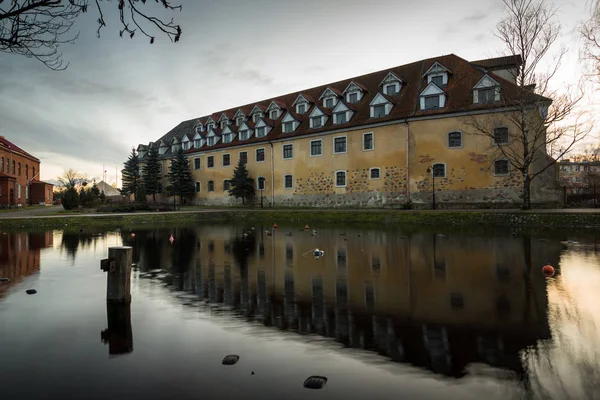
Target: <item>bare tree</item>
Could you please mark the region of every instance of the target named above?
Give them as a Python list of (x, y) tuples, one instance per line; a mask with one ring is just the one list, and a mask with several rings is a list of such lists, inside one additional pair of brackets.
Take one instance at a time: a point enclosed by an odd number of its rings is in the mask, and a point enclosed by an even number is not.
[(591, 0), (589, 4), (590, 6), (590, 18), (584, 22), (581, 27), (581, 32), (583, 40), (582, 58), (589, 65), (589, 74), (597, 80), (600, 80), (600, 0)]
[(507, 14), (497, 27), (496, 36), (504, 42), (508, 52), (518, 63), (518, 67), (513, 70), (512, 77), (517, 86), (504, 85), (502, 89), (494, 87), (493, 95), (483, 95), (479, 102), (498, 101), (501, 112), (485, 117), (473, 116), (469, 122), (474, 134), (488, 137), (499, 158), (507, 160), (510, 170), (519, 172), (522, 182), (522, 209), (531, 209), (531, 183), (545, 172), (589, 133), (591, 126), (585, 114), (575, 112), (577, 106), (583, 98), (583, 86), (571, 87), (559, 85), (560, 89), (553, 88), (551, 84), (566, 51), (562, 49), (549, 61), (551, 49), (559, 37), (561, 26), (556, 17), (556, 9), (541, 0), (503, 0)]
[[(71, 32), (74, 24), (81, 15), (89, 11), (90, 6), (98, 13), (97, 26), (97, 35), (100, 36), (100, 31), (106, 24), (103, 11), (110, 7), (117, 7), (119, 15), (119, 36), (127, 35), (132, 39), (138, 30), (149, 39), (151, 44), (155, 42), (155, 36), (149, 32), (151, 28), (165, 35), (173, 42), (178, 42), (181, 35), (181, 27), (171, 20), (165, 21), (143, 12), (141, 8), (148, 5), (149, 0), (0, 0), (0, 52), (3, 52), (35, 58), (52, 70), (63, 70), (68, 67), (68, 63), (64, 64), (60, 46), (67, 43), (72, 43), (78, 38), (79, 32)], [(170, 0), (153, 0), (169, 11), (180, 9), (182, 5), (174, 6)]]
[(65, 170), (61, 176), (57, 177), (57, 179), (60, 183), (65, 189), (75, 189), (79, 186), (86, 185), (88, 180), (85, 174), (80, 173), (71, 168)]

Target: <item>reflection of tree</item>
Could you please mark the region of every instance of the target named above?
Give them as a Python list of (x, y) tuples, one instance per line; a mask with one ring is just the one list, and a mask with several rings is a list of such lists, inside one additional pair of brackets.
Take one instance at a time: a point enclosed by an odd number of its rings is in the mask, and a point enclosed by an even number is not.
[(231, 246), (233, 255), (236, 263), (239, 267), (241, 271), (246, 271), (248, 266), (248, 261), (254, 252), (255, 244), (255, 238), (254, 234), (248, 234), (245, 232), (243, 232), (242, 236), (236, 236), (231, 242)]
[(66, 250), (68, 259), (70, 257), (74, 263), (76, 256), (77, 252), (81, 249), (85, 249), (97, 244), (98, 239), (102, 239), (106, 237), (106, 233), (96, 234), (89, 233), (85, 232), (78, 232), (80, 233), (66, 231), (63, 232), (61, 241), (60, 248)]
[(190, 268), (191, 263), (194, 259), (196, 240), (196, 233), (194, 229), (184, 228), (178, 228), (173, 234), (175, 238), (173, 243), (172, 262), (174, 272), (177, 273), (187, 272)]

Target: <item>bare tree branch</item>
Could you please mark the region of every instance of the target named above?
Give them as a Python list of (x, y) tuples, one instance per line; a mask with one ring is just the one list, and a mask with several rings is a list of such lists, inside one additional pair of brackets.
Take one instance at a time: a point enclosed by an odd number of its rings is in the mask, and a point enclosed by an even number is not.
[[(553, 89), (552, 84), (566, 51), (563, 47), (554, 52), (555, 44), (562, 30), (556, 14), (557, 9), (541, 0), (504, 0), (507, 15), (497, 26), (496, 36), (504, 42), (508, 53), (521, 58), (521, 63), (512, 73), (513, 86), (502, 88), (498, 107), (502, 111), (492, 115), (471, 117), (468, 124), (473, 130), (472, 134), (490, 138), (491, 149), (497, 156), (508, 160), (512, 169), (520, 172), (523, 185), (522, 191), (523, 209), (531, 208), (531, 183), (537, 178), (543, 176), (554, 185), (553, 179), (544, 174), (562, 157), (569, 152), (588, 135), (592, 128), (591, 119), (586, 113), (578, 111), (584, 96), (583, 84), (572, 87), (563, 84), (559, 85), (560, 89)], [(508, 140), (503, 136), (508, 128)]]
[[(59, 50), (62, 44), (72, 43), (78, 38), (79, 32), (71, 32), (74, 24), (79, 17), (88, 11), (90, 0), (9, 0), (5, 6), (5, 0), (0, 0), (0, 52), (15, 54), (37, 59), (52, 70), (65, 70), (69, 65), (63, 61), (63, 53)], [(96, 36), (100, 37), (101, 29), (107, 26), (103, 9), (116, 5), (119, 12), (119, 21), (121, 26), (119, 33), (121, 38), (125, 32), (132, 38), (137, 30), (150, 39), (150, 43), (154, 43), (156, 37), (150, 33), (150, 29), (154, 29), (166, 36), (173, 42), (178, 42), (181, 37), (182, 29), (172, 20), (163, 20), (155, 16), (143, 12), (142, 7), (147, 5), (148, 0), (94, 0), (95, 8), (98, 13)], [(167, 11), (182, 10), (181, 5), (172, 5), (170, 0), (154, 0), (157, 4), (162, 5)], [(126, 14), (125, 9), (130, 9)]]
[(600, 82), (600, 0), (593, 0), (589, 3), (590, 18), (583, 22), (580, 30), (583, 41), (583, 45), (581, 58), (587, 66), (586, 74), (597, 82)]

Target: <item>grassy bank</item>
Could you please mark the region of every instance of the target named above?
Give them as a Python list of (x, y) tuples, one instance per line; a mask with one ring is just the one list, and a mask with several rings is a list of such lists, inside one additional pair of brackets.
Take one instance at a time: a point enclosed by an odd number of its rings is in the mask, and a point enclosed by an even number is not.
[(82, 215), (72, 216), (54, 216), (50, 218), (28, 218), (0, 219), (0, 229), (59, 229), (80, 227), (129, 228), (144, 226), (161, 226), (206, 223), (259, 223), (269, 225), (276, 223), (283, 226), (291, 224), (295, 225), (354, 224), (373, 224), (391, 226), (422, 226), (467, 229), (489, 227), (519, 229), (586, 229), (591, 230), (600, 229), (600, 213), (582, 213), (499, 211), (413, 211), (379, 210), (359, 211), (349, 210), (270, 210), (266, 211), (252, 210), (218, 210), (209, 212), (185, 213), (168, 213), (89, 216)]

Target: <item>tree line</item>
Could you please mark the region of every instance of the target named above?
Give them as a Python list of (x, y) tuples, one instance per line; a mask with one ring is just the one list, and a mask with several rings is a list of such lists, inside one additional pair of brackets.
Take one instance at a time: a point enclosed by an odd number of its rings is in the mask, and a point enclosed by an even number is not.
[[(150, 146), (149, 150), (142, 163), (137, 152), (133, 147), (122, 171), (122, 183), (121, 194), (127, 196), (134, 196), (135, 202), (146, 202), (146, 196), (152, 196), (152, 200), (156, 204), (157, 196), (162, 194), (174, 198), (179, 198), (179, 203), (183, 204), (197, 192), (195, 182), (192, 175), (190, 161), (186, 156), (181, 148), (170, 158), (170, 168), (167, 174), (163, 174), (162, 163), (157, 146)], [(233, 172), (233, 177), (229, 180), (230, 186), (227, 194), (237, 199), (241, 199), (243, 204), (247, 204), (255, 195), (253, 179), (250, 175), (245, 163), (240, 159)], [(165, 178), (167, 185), (163, 185)]]

